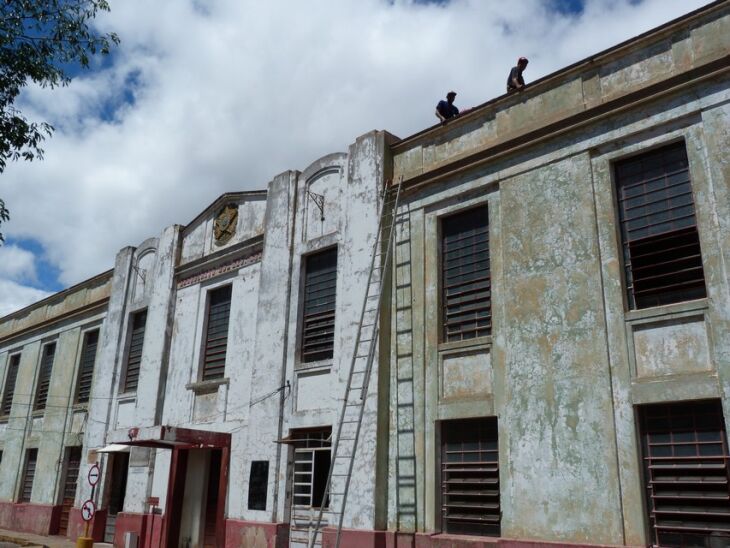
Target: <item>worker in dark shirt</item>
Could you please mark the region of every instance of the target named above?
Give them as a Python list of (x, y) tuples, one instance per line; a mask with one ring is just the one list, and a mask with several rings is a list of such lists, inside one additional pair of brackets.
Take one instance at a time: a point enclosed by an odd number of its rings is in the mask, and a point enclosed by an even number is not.
[(453, 104), (457, 92), (451, 91), (446, 94), (446, 100), (439, 101), (435, 113), (442, 123), (459, 115), (459, 109)]
[(507, 93), (524, 90), (525, 84), (522, 74), (528, 63), (528, 59), (524, 57), (520, 57), (518, 60), (517, 66), (513, 67), (510, 72), (507, 81)]

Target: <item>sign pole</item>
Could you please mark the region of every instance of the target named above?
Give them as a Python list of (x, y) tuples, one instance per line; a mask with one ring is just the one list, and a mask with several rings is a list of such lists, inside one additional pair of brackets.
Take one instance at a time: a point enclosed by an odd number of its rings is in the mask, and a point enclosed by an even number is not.
[(93, 548), (93, 538), (89, 537), (90, 523), (95, 514), (96, 508), (93, 501), (95, 493), (95, 489), (100, 476), (100, 472), (98, 464), (95, 463), (89, 470), (87, 477), (89, 483), (91, 487), (91, 495), (89, 499), (84, 502), (81, 508), (82, 519), (85, 521), (84, 536), (77, 538), (76, 548)]

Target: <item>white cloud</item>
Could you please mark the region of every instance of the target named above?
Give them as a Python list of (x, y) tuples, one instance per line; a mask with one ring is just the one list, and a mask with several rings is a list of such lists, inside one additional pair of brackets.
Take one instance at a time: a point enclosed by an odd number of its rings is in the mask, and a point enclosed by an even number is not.
[[(507, 72), (519, 55), (529, 56), (528, 82), (707, 3), (703, 0), (590, 0), (580, 16), (566, 16), (548, 12), (547, 1), (454, 0), (446, 6), (420, 5), (404, 0), (314, 0), (309, 2), (234, 0), (158, 0), (152, 9), (146, 0), (116, 0), (100, 25), (121, 35), (122, 44), (112, 68), (76, 79), (68, 88), (52, 90), (31, 89), (24, 96), (24, 108), (59, 128), (46, 145), (45, 161), (8, 166), (0, 190), (14, 216), (3, 228), (6, 236), (35, 239), (43, 244), (47, 259), (60, 269), (60, 282), (68, 285), (112, 267), (115, 253), (124, 245), (134, 245), (172, 223), (186, 223), (224, 191), (264, 188), (273, 175), (286, 169), (302, 169), (323, 154), (345, 149), (357, 136), (372, 129), (385, 129), (404, 137), (434, 123), (434, 104), (451, 88), (458, 90), (457, 105), (466, 109), (502, 93)], [(99, 117), (106, 105), (121, 105), (106, 122)], [(11, 301), (0, 286), (0, 302), (6, 309)], [(122, 103), (126, 95), (134, 96), (134, 105)]]
[(0, 248), (0, 278), (4, 278), (12, 280), (24, 280), (35, 281), (37, 277), (35, 261), (35, 257), (33, 253), (15, 245), (5, 245)]

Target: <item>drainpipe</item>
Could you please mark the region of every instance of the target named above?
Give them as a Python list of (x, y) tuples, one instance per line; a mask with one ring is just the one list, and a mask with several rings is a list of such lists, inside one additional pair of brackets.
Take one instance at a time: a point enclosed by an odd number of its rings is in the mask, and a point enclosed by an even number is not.
[[(294, 251), (294, 244), (296, 217), (296, 207), (298, 183), (298, 174), (295, 180), (291, 209), (292, 213), (291, 218), (291, 224), (289, 236), (289, 262), (287, 272), (286, 308), (285, 313), (285, 325), (283, 341), (283, 351), (281, 373), (279, 386), (284, 386), (286, 383), (286, 369), (288, 353), (289, 326), (290, 314), (291, 287), (292, 283), (291, 279)], [(273, 496), (273, 510), (272, 521), (276, 524), (278, 517), (278, 502), (280, 475), (278, 468), (281, 460), (282, 444), (277, 442), (276, 455), (275, 484)], [(282, 439), (283, 431), (284, 408), (287, 389), (280, 390), (279, 399), (279, 411), (277, 433), (277, 440)]]

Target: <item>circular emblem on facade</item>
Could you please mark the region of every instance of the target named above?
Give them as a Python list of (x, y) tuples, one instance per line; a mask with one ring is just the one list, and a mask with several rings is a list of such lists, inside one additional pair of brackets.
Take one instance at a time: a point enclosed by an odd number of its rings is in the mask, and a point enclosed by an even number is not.
[(233, 204), (227, 204), (217, 214), (214, 221), (214, 233), (215, 243), (218, 245), (223, 245), (228, 242), (235, 233), (238, 213), (237, 205)]

